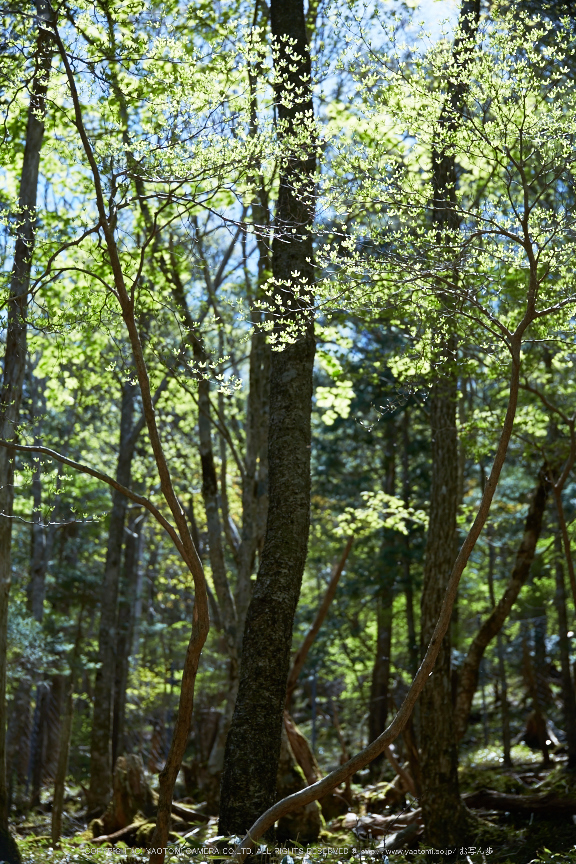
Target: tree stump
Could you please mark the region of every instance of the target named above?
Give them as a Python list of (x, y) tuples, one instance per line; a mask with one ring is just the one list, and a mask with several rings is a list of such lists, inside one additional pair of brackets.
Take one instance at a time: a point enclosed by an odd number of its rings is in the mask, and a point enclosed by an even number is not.
[(113, 778), (113, 792), (112, 799), (102, 819), (102, 834), (111, 834), (133, 823), (137, 813), (147, 816), (153, 815), (154, 809), (152, 792), (146, 780), (142, 758), (138, 755), (119, 756), (116, 762)]

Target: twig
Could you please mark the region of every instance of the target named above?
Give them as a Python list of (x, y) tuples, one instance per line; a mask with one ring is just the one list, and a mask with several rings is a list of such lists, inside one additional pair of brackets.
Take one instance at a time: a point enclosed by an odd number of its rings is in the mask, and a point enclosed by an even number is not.
[(310, 648), (320, 629), (336, 592), (337, 586), (351, 548), (354, 539), (351, 535), (347, 541), (340, 559), (333, 568), (330, 580), (325, 594), (312, 625), (308, 631), (301, 646), (296, 653), (288, 679), (287, 686), (286, 709), (289, 710), (290, 701)]

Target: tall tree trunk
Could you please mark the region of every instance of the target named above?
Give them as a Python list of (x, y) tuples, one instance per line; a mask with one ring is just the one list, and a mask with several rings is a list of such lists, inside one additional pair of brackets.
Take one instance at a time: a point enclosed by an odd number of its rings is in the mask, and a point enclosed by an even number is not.
[[(406, 604), (406, 616), (408, 643), (409, 669), (413, 677), (417, 671), (419, 654), (414, 615), (414, 603), (410, 553), (411, 538), (408, 533), (404, 538), (404, 550), (402, 558), (403, 572), (403, 582)], [(407, 407), (404, 412), (402, 427), (402, 491), (403, 501), (406, 508), (410, 507), (410, 483), (409, 460), (410, 434), (410, 413)]]
[[(26, 361), (27, 345), (26, 316), (32, 257), (35, 238), (36, 208), (40, 155), (44, 133), (47, 89), (52, 55), (52, 42), (50, 33), (41, 22), (52, 20), (52, 11), (46, 0), (37, 0), (36, 7), (38, 33), (33, 61), (34, 68), (32, 78), (18, 206), (18, 225), (8, 301), (6, 346), (0, 395), (0, 437), (5, 440), (14, 440), (16, 434)], [(14, 493), (13, 484), (14, 454), (3, 447), (0, 456), (0, 829), (7, 830), (9, 805), (6, 775), (6, 730), (7, 726), (6, 685), (7, 628), (9, 594), (11, 582), (11, 523)]]
[(64, 685), (65, 695), (63, 716), (60, 731), (58, 750), (58, 759), (54, 779), (54, 790), (51, 823), (51, 838), (54, 843), (59, 841), (62, 831), (62, 819), (66, 778), (67, 774), (70, 744), (72, 730), (74, 709), (74, 693), (75, 683), (78, 679), (78, 661), (82, 637), (82, 618), (85, 606), (81, 606), (76, 631), (75, 643), (70, 658), (70, 674)]
[[(392, 628), (392, 617), (393, 593), (391, 584), (386, 584), (381, 589), (376, 601), (377, 628), (376, 649), (372, 673), (368, 723), (369, 735), (369, 742), (374, 740), (385, 730), (388, 711), (388, 698)], [(371, 771), (374, 775), (379, 772), (382, 761), (382, 757), (371, 762)]]
[(545, 643), (547, 627), (547, 620), (546, 611), (543, 606), (539, 606), (534, 609), (533, 628), (534, 652), (534, 664), (530, 664), (530, 658), (527, 641), (525, 645), (526, 657), (526, 664), (533, 702), (533, 708), (539, 742), (543, 755), (544, 766), (551, 763), (549, 748), (550, 741), (548, 737), (546, 714), (551, 700), (551, 696), (547, 682), (546, 655)]
[(61, 723), (66, 701), (67, 683), (66, 676), (62, 674), (51, 675), (48, 708), (46, 742), (46, 754), (43, 772), (43, 781), (54, 779), (57, 767), (59, 747)]
[(490, 614), (483, 622), (470, 646), (466, 657), (460, 671), (455, 710), (455, 733), (458, 741), (462, 738), (466, 729), (473, 698), (477, 687), (480, 662), (488, 645), (500, 631), (523, 586), (527, 581), (541, 531), (549, 486), (544, 471), (540, 471), (538, 483), (532, 495), (525, 525), (523, 538), (517, 553), (514, 568), (502, 597)]
[[(392, 638), (392, 613), (393, 605), (395, 568), (391, 569), (387, 563), (390, 556), (390, 545), (395, 543), (395, 535), (384, 529), (379, 558), (379, 578), (380, 584), (376, 600), (377, 628), (376, 649), (372, 673), (368, 726), (369, 742), (374, 740), (385, 730), (388, 711), (390, 660)], [(386, 440), (384, 458), (384, 470), (383, 487), (385, 494), (394, 495), (396, 491), (396, 462), (395, 458), (396, 436), (396, 423), (392, 417), (386, 425)], [(371, 763), (370, 770), (373, 776), (378, 774), (384, 758), (384, 754)]]
[(126, 701), (130, 659), (132, 653), (140, 572), (144, 518), (143, 514), (137, 512), (131, 516), (127, 524), (121, 597), (118, 607), (118, 633), (116, 653), (116, 664), (113, 709), (112, 740), (112, 765), (116, 765), (116, 758), (126, 754), (125, 727)]
[(576, 701), (570, 667), (570, 641), (568, 635), (568, 620), (566, 604), (566, 592), (564, 571), (562, 563), (563, 556), (562, 541), (558, 533), (555, 538), (555, 576), (556, 582), (555, 603), (558, 620), (558, 628), (560, 659), (561, 663), (563, 712), (568, 752), (568, 767), (572, 769), (576, 768)]
[[(546, 722), (540, 697), (540, 688), (531, 658), (529, 639), (529, 621), (523, 621), (521, 630), (522, 634), (523, 664), (523, 670), (525, 679), (532, 702), (533, 708), (532, 714), (528, 718), (526, 729), (526, 740), (529, 746), (534, 746), (534, 738), (542, 753), (544, 765), (550, 765), (550, 759), (548, 744), (548, 738)], [(537, 652), (535, 644), (535, 656)]]
[[(90, 783), (88, 797), (88, 810), (91, 815), (104, 811), (110, 797), (112, 780), (112, 730), (117, 638), (117, 613), (119, 585), (126, 514), (128, 499), (115, 490), (112, 497), (113, 503), (110, 519), (106, 560), (102, 589), (99, 634), (99, 667), (96, 673), (90, 756)], [(133, 435), (133, 420), (135, 388), (130, 380), (123, 384), (120, 423), (120, 438), (116, 474), (117, 481), (126, 487), (130, 486), (131, 470), (135, 441)]]
[(66, 778), (73, 718), (73, 677), (70, 677), (67, 689), (65, 708), (60, 731), (58, 762), (55, 777), (51, 821), (51, 837), (53, 844), (58, 842), (62, 832), (62, 819)]
[[(7, 766), (9, 785), (16, 778), (17, 782), (22, 782), (16, 769), (16, 764), (26, 765), (30, 775), (37, 778), (37, 783), (41, 784), (46, 768), (44, 754), (52, 752), (48, 743), (41, 748), (31, 749), (33, 726), (31, 720), (32, 676), (24, 675), (19, 681), (12, 708), (8, 730), (8, 747)], [(55, 530), (54, 525), (44, 526), (42, 515), (42, 477), (40, 460), (34, 460), (34, 469), (32, 477), (32, 513), (30, 577), (27, 587), (27, 612), (39, 623), (43, 621), (46, 576), (52, 552)], [(46, 406), (42, 382), (30, 375), (29, 388), (32, 395), (32, 420), (37, 421), (45, 412)], [(36, 718), (33, 723), (40, 723), (39, 729), (47, 729), (46, 735), (53, 727), (53, 723), (59, 724), (59, 716), (50, 719), (45, 713)], [(50, 698), (47, 704), (58, 711), (58, 676), (50, 683)], [(39, 788), (32, 788), (32, 801), (39, 802)], [(42, 698), (39, 689), (37, 697)], [(35, 437), (36, 444), (41, 440)], [(56, 511), (54, 507), (52, 519)], [(39, 764), (34, 763), (38, 758)]]
[(254, 315), (253, 320), (254, 331), (251, 338), (249, 388), (247, 404), (245, 466), (242, 488), (242, 525), (238, 572), (235, 593), (235, 600), (238, 619), (237, 636), (238, 653), (241, 649), (246, 615), (252, 592), (252, 577), (257, 553), (261, 551), (261, 537), (266, 524), (268, 497), (267, 450), (269, 399), (270, 348), (266, 343), (264, 334), (260, 332), (261, 320)]
[(35, 807), (40, 805), (42, 785), (46, 780), (50, 780), (55, 776), (57, 766), (61, 719), (65, 698), (65, 679), (63, 675), (52, 675), (50, 680), (38, 684), (30, 754), (29, 772), (31, 783), (30, 806)]
[(502, 732), (503, 754), (503, 762), (505, 767), (512, 767), (511, 746), (510, 713), (508, 699), (508, 686), (504, 653), (503, 636), (501, 630), (497, 636), (497, 645), (498, 667), (501, 690), (501, 718)]
[[(305, 153), (289, 139), (298, 134), (301, 116), (313, 119), (310, 78), (311, 66), (307, 42), (303, 0), (271, 0), (271, 24), (279, 72), (278, 107), (279, 132), (288, 151), (282, 169), (277, 207), (272, 267), (275, 283), (283, 294), (283, 308), (275, 310), (278, 317), (276, 332), (280, 337), (294, 325), (301, 328), (296, 341), (272, 352), (270, 367), (270, 403), (268, 447), (269, 501), (267, 526), (258, 575), (247, 613), (242, 648), (239, 691), (227, 741), (221, 792), (220, 827), (221, 833), (243, 833), (261, 813), (274, 804), (294, 616), (306, 558), (309, 526), (312, 375), (315, 347), (309, 292), (313, 277), (311, 225), (314, 213), (313, 199), (314, 145)], [(282, 88), (291, 87), (291, 100), (286, 99)]]
[[(251, 209), (258, 254), (258, 266), (256, 290), (252, 287), (252, 278), (245, 264), (245, 280), (247, 297), (251, 304), (251, 318), (252, 328), (249, 365), (249, 389), (246, 410), (246, 439), (243, 482), (242, 487), (242, 527), (235, 598), (238, 619), (237, 636), (238, 651), (240, 655), (246, 616), (253, 589), (252, 576), (257, 554), (261, 555), (266, 526), (268, 505), (268, 461), (267, 457), (269, 414), (270, 352), (262, 326), (265, 313), (252, 301), (265, 299), (266, 283), (270, 275), (270, 219), (269, 200), (261, 164), (254, 164), (254, 178), (255, 191)], [(258, 135), (257, 73), (261, 70), (251, 68), (249, 75), (251, 98), (251, 111), (250, 126), (252, 136)], [(254, 25), (258, 23), (258, 4), (255, 5)]]
[[(211, 782), (217, 781), (219, 787), (224, 761), (225, 745), (232, 718), (239, 685), (239, 663), (246, 616), (253, 589), (252, 579), (257, 553), (261, 554), (266, 523), (268, 494), (267, 473), (267, 453), (269, 394), (269, 348), (262, 328), (263, 312), (253, 306), (251, 313), (252, 328), (249, 361), (249, 386), (246, 410), (245, 434), (246, 438), (242, 479), (242, 524), (240, 536), (235, 543), (229, 541), (237, 567), (234, 595), (236, 646), (231, 653), (228, 691), (216, 738), (209, 758), (208, 769)], [(268, 196), (260, 165), (256, 163), (253, 176), (256, 189), (251, 209), (258, 253), (258, 269), (255, 292), (260, 300), (263, 296), (263, 286), (270, 274), (269, 221)], [(256, 86), (256, 70), (250, 70), (249, 77), (251, 96), (251, 134), (256, 136), (258, 129)], [(225, 446), (221, 443), (223, 516), (227, 505), (225, 459)], [(245, 262), (244, 268), (247, 300), (252, 303), (254, 293), (252, 276)], [(259, 8), (256, 4), (254, 22), (256, 26)]]
[[(535, 609), (533, 624), (534, 644), (534, 655), (535, 709), (542, 714), (544, 721), (544, 728), (546, 728), (546, 716), (551, 700), (551, 696), (547, 680), (546, 645), (547, 619), (546, 607), (540, 606)], [(547, 749), (544, 752), (546, 764), (550, 759)], [(547, 748), (549, 739), (546, 732), (545, 743)]]
[[(7, 773), (10, 801), (12, 801), (15, 786), (21, 790), (27, 783), (31, 752), (31, 737), (33, 728), (31, 713), (32, 686), (35, 677), (33, 669), (27, 669), (21, 676), (12, 702), (7, 733)], [(41, 510), (42, 504), (42, 480), (40, 462), (36, 460), (32, 480), (32, 499), (33, 503), (32, 516), (30, 570), (30, 577), (27, 587), (27, 610), (34, 620), (41, 624), (43, 618), (46, 575), (53, 545), (54, 533), (54, 526), (44, 527)], [(45, 412), (45, 401), (40, 382), (31, 375), (30, 388), (32, 395), (32, 421), (36, 420)]]
[[(237, 679), (236, 610), (226, 571), (222, 538), (223, 534), (218, 499), (218, 482), (213, 451), (211, 421), (211, 406), (209, 393), (210, 385), (208, 380), (204, 379), (199, 381), (198, 394), (198, 421), (201, 463), (202, 469), (202, 488), (208, 531), (209, 555), (213, 580), (217, 598), (231, 666), (230, 675), (233, 680)], [(206, 361), (205, 352), (196, 348), (198, 343), (194, 340), (196, 360)]]
[[(430, 395), (430, 415), (432, 466), (429, 525), (426, 546), (421, 604), (421, 648), (423, 654), (433, 634), (457, 551), (458, 467), (460, 463), (456, 419), (458, 384), (456, 368), (457, 352), (456, 340), (450, 333), (450, 324), (442, 322), (437, 339), (436, 376)], [(427, 839), (434, 846), (456, 845), (466, 834), (469, 817), (459, 795), (457, 750), (453, 726), (450, 631), (443, 640), (435, 667), (420, 696), (420, 736), (422, 779), (421, 802)], [(452, 58), (462, 77), (446, 99), (438, 124), (437, 143), (432, 154), (433, 222), (436, 227), (439, 249), (450, 255), (450, 233), (460, 227), (456, 208), (457, 166), (454, 156), (445, 145), (446, 138), (457, 128), (466, 86), (463, 75), (478, 25), (480, 10), (479, 0), (466, 0), (462, 3)], [(454, 279), (458, 279), (457, 266), (454, 262)]]
[[(453, 726), (450, 636), (448, 632), (443, 641), (434, 669), (420, 696), (420, 740), (422, 787), (421, 803), (428, 842), (435, 846), (456, 845), (466, 834), (466, 813), (459, 794), (457, 749)], [(432, 433), (432, 486), (430, 496), (430, 517), (424, 569), (421, 608), (421, 646), (424, 653), (432, 635), (439, 614), (454, 556), (458, 494), (456, 465), (458, 455), (456, 425), (456, 379), (451, 376), (434, 384), (431, 399), (430, 414)]]
[[(499, 679), (501, 690), (501, 716), (503, 751), (503, 759), (505, 767), (511, 767), (512, 763), (511, 756), (511, 741), (508, 696), (508, 690), (504, 654), (502, 632), (500, 629), (497, 635), (497, 650)], [(494, 572), (496, 556), (491, 530), (486, 530), (489, 549), (488, 584), (492, 608), (496, 607), (494, 584)]]
[(267, 503), (267, 443), (269, 348), (266, 344), (264, 334), (255, 329), (252, 335), (250, 358), (250, 378), (246, 425), (246, 445), (242, 486), (242, 529), (238, 553), (238, 566), (234, 598), (236, 613), (236, 644), (230, 665), (229, 689), (217, 736), (209, 758), (208, 768), (211, 776), (220, 779), (224, 763), (225, 746), (232, 718), (239, 685), (239, 669), (238, 660), (241, 650), (245, 621), (253, 585), (252, 578), (257, 552), (261, 550), (262, 525), (266, 523)]
[(377, 636), (376, 655), (372, 673), (369, 719), (369, 741), (375, 740), (386, 727), (386, 720), (388, 712), (388, 693), (392, 624), (392, 594), (390, 590), (385, 590), (377, 597)]
[(36, 691), (36, 702), (34, 712), (33, 726), (31, 739), (29, 773), (31, 786), (30, 805), (33, 809), (40, 804), (40, 796), (43, 776), (43, 766), (46, 749), (46, 738), (47, 726), (46, 719), (48, 711), (49, 691), (49, 682), (39, 682)]
[(10, 804), (15, 800), (20, 805), (24, 804), (28, 775), (32, 729), (32, 715), (31, 711), (32, 691), (32, 669), (27, 674), (23, 674), (18, 684), (11, 704), (10, 717), (6, 737), (8, 797)]

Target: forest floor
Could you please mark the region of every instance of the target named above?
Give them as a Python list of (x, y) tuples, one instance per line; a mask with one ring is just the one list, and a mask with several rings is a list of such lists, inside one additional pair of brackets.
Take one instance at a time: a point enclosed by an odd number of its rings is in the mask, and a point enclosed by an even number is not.
[[(250, 855), (251, 864), (302, 864), (368, 864), (371, 860), (391, 864), (420, 864), (431, 861), (456, 861), (471, 864), (576, 864), (576, 815), (554, 811), (506, 810), (500, 798), (496, 809), (474, 807), (478, 832), (466, 844), (442, 856), (438, 850), (431, 850), (424, 841), (417, 801), (407, 794), (391, 805), (384, 800), (391, 783), (383, 781), (372, 785), (352, 785), (353, 805), (348, 812), (326, 822), (318, 843), (305, 847), (295, 843), (269, 845), (270, 855)], [(23, 814), (14, 826), (24, 864), (50, 862), (103, 864), (117, 861), (132, 864), (147, 860), (146, 850), (119, 841), (113, 846), (95, 844), (82, 812), (78, 791), (71, 788), (66, 802), (61, 843), (54, 847), (50, 840), (50, 799), (31, 813)], [(515, 755), (513, 768), (504, 768), (495, 751), (486, 748), (465, 759), (460, 770), (461, 791), (464, 798), (485, 794), (479, 790), (489, 790), (516, 801), (525, 796), (576, 801), (576, 773), (567, 771), (560, 756), (550, 767), (543, 766), (540, 757), (524, 748)], [(167, 861), (191, 862), (226, 861), (232, 851), (225, 838), (217, 837), (217, 818), (211, 817), (207, 822), (178, 829), (172, 836), (174, 844)]]

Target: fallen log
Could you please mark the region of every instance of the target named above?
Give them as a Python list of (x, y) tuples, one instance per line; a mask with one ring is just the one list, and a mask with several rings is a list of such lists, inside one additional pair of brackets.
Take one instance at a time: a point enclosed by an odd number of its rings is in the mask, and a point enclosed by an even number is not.
[(179, 817), (184, 820), (190, 822), (196, 821), (209, 822), (210, 816), (179, 804), (172, 802), (171, 810), (172, 814)]
[[(133, 823), (111, 834), (107, 834), (96, 837), (89, 842), (95, 845), (100, 845), (104, 843), (108, 843), (113, 844), (118, 841), (126, 841), (134, 839), (138, 840), (138, 834), (144, 829), (149, 829), (150, 838), (155, 827), (155, 820), (146, 820)], [(191, 825), (177, 816), (171, 826), (172, 832), (187, 830)]]
[(545, 815), (565, 815), (576, 814), (576, 798), (561, 797), (552, 792), (535, 795), (525, 795), (501, 793), (493, 790), (483, 788), (472, 793), (464, 794), (462, 798), (467, 807), (473, 809), (487, 809), (513, 812), (538, 813)]
[(399, 850), (416, 836), (422, 827), (415, 822), (412, 822), (406, 827), (400, 830), (396, 833), (387, 838), (384, 844), (384, 849), (387, 851)]
[(93, 838), (90, 842), (94, 845), (99, 845), (103, 843), (109, 842), (113, 843), (120, 840), (125, 840), (137, 832), (141, 826), (148, 823), (145, 821), (137, 821), (139, 822), (134, 822), (115, 832), (110, 834), (106, 834)]
[[(136, 834), (139, 828), (147, 824), (154, 824), (154, 820), (141, 820), (132, 823), (112, 833), (101, 835), (90, 840), (92, 844), (113, 843), (120, 840), (125, 840)], [(179, 824), (173, 827), (188, 827), (198, 821), (208, 822), (210, 817), (206, 815), (193, 810), (173, 802), (171, 810), (172, 814), (176, 819)]]
[(413, 823), (418, 823), (421, 819), (421, 808), (415, 810), (385, 817), (379, 814), (368, 813), (362, 817), (354, 813), (349, 813), (333, 822), (332, 827), (336, 829), (352, 830), (355, 834), (366, 834), (370, 833), (374, 837), (387, 835), (391, 829), (396, 829), (403, 828)]

